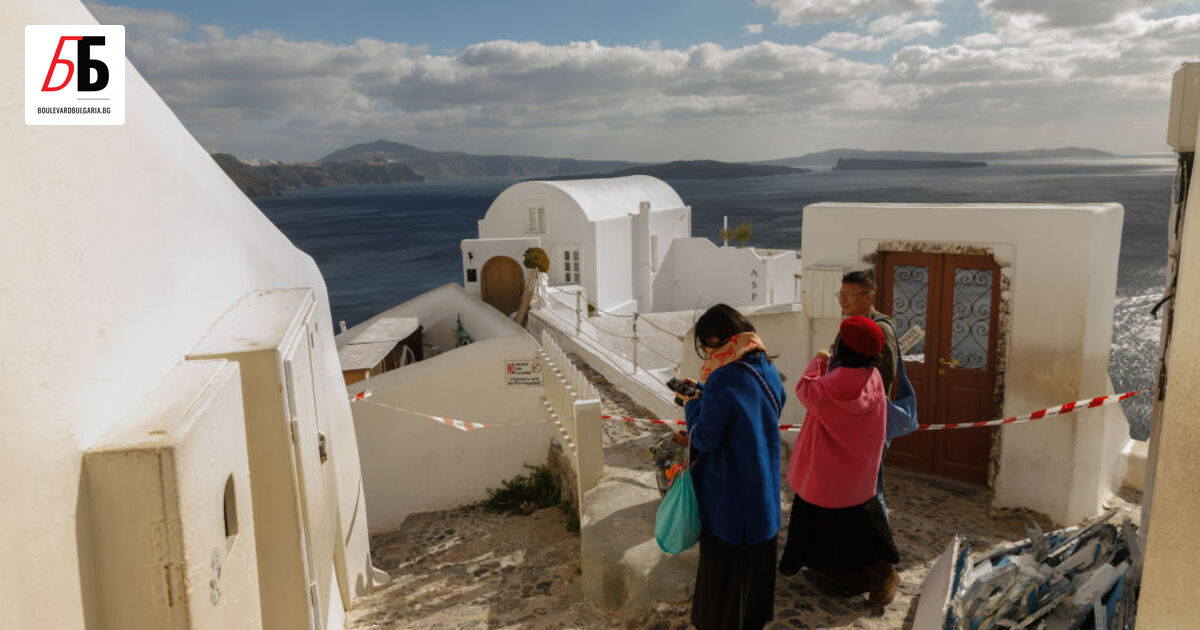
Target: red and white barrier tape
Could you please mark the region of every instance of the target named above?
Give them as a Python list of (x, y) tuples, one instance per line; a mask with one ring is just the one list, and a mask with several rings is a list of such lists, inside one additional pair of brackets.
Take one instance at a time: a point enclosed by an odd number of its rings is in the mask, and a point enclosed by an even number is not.
[(356, 402), (365, 401), (370, 404), (422, 417), (433, 420), (462, 431), (467, 432), (479, 429), (490, 428), (491, 424), (471, 422), (429, 414), (412, 410), (397, 407), (374, 401), (366, 401), (372, 394), (371, 390), (364, 390), (350, 397), (350, 402)]
[[(925, 431), (949, 429), (976, 428), (1028, 422), (1071, 413), (1080, 409), (1089, 409), (1113, 404), (1143, 393), (1153, 392), (1152, 388), (1076, 401), (1035, 411), (1028, 414), (996, 420), (986, 421), (918, 425), (917, 431)], [(463, 421), (400, 408), (372, 401), (367, 401), (371, 404), (432, 419), (463, 431), (469, 431), (495, 426), (490, 424)], [(637, 418), (625, 416), (615, 416), (605, 414), (600, 419), (665, 425), (686, 426), (686, 421), (675, 419), (666, 420), (649, 418)], [(372, 395), (371, 390), (364, 390), (350, 397), (351, 402), (364, 401)], [(789, 424), (779, 424), (780, 431), (798, 432), (801, 425)]]
[(917, 430), (921, 431), (996, 426), (1007, 424), (1022, 423), (1065, 414), (1081, 409), (1087, 409), (1099, 407), (1119, 402), (1136, 395), (1153, 391), (1152, 389), (1130, 391), (1125, 393), (1080, 400), (1049, 408), (1041, 409), (1028, 414), (998, 420), (974, 422), (919, 425)]

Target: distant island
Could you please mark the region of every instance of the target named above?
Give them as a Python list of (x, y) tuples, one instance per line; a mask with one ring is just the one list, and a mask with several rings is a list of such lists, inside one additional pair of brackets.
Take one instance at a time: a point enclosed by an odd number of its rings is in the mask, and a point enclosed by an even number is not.
[(404, 143), (380, 140), (357, 144), (332, 152), (315, 162), (290, 163), (267, 160), (245, 160), (227, 153), (212, 152), (214, 160), (249, 197), (270, 195), (297, 188), (351, 186), (500, 177), (512, 179), (559, 179), (612, 177), (637, 174), (651, 175), (663, 179), (729, 179), (807, 173), (814, 167), (826, 168), (833, 165), (836, 170), (919, 168), (954, 168), (986, 166), (985, 161), (1027, 159), (1094, 158), (1114, 157), (1110, 152), (1075, 147), (1002, 152), (951, 153), (914, 151), (871, 151), (855, 149), (836, 149), (786, 158), (745, 163), (722, 162), (714, 160), (687, 160), (656, 164), (611, 160), (586, 160), (518, 155), (477, 155), (454, 151), (431, 151)]
[(975, 168), (989, 166), (986, 162), (979, 161), (933, 160), (864, 159), (859, 158), (839, 158), (832, 170), (838, 171), (851, 170), (895, 170), (928, 169)]
[(932, 161), (985, 161), (1076, 158), (1094, 158), (1115, 157), (1112, 153), (1094, 149), (1074, 147), (999, 152), (962, 152), (958, 153), (944, 152), (890, 150), (878, 151), (843, 148), (805, 154), (800, 156), (754, 162), (760, 164), (794, 166), (822, 166), (836, 164), (839, 159), (913, 160)]
[(373, 160), (338, 162), (324, 164), (245, 161), (226, 153), (213, 153), (212, 157), (241, 190), (249, 197), (274, 195), (290, 189), (401, 183), (425, 181), (424, 177), (402, 163)]
[(363, 160), (377, 160), (402, 163), (429, 181), (435, 181), (492, 177), (501, 177), (517, 179), (553, 175), (572, 175), (616, 170), (636, 166), (632, 161), (602, 161), (515, 155), (476, 155), (460, 152), (430, 151), (407, 144), (381, 140), (373, 142), (358, 144), (335, 151), (317, 161), (323, 164)]
[(617, 171), (576, 175), (544, 177), (538, 179), (547, 180), (578, 179), (588, 179), (629, 176), (634, 175), (650, 175), (664, 180), (693, 179), (733, 179), (810, 173), (812, 169), (798, 168), (788, 166), (722, 162), (714, 160), (691, 160), (637, 166)]

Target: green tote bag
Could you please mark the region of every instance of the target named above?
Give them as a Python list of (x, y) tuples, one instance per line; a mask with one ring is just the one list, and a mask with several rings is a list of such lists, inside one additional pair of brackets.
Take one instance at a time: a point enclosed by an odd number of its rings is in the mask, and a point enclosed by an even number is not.
[(677, 554), (695, 545), (699, 539), (701, 528), (697, 501), (689, 465), (676, 478), (658, 508), (655, 521), (655, 535), (658, 546), (667, 554)]

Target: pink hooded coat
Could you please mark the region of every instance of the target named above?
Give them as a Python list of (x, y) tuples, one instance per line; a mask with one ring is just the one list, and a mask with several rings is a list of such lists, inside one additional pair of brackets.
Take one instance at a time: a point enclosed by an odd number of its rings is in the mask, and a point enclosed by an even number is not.
[(828, 373), (828, 359), (818, 354), (811, 362), (796, 387), (796, 395), (807, 411), (788, 466), (787, 481), (800, 497), (811, 504), (828, 508), (840, 508), (859, 505), (874, 496), (886, 429), (886, 406), (881, 377), (877, 369), (840, 367)]

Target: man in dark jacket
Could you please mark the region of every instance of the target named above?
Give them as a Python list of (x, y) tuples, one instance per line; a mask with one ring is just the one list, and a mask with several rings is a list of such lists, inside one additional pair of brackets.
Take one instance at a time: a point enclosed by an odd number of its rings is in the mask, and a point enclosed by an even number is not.
[[(853, 271), (844, 275), (841, 288), (837, 295), (842, 312), (843, 317), (861, 316), (868, 317), (878, 324), (886, 337), (881, 362), (879, 367), (884, 387), (889, 399), (895, 399), (895, 385), (901, 357), (896, 338), (895, 324), (891, 317), (874, 309), (874, 303), (876, 286), (871, 273), (867, 271)], [(835, 349), (841, 338), (834, 338)]]

